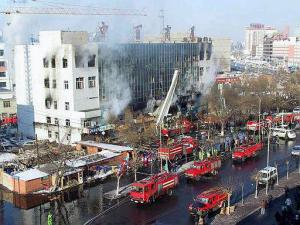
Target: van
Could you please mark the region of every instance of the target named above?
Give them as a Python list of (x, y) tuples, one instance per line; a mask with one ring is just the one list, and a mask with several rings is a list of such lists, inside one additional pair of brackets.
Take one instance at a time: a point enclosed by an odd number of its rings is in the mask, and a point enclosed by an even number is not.
[(261, 184), (265, 184), (269, 183), (269, 184), (274, 182), (278, 175), (277, 169), (278, 168), (269, 166), (267, 167), (266, 167), (258, 172), (258, 183)]
[(281, 127), (282, 128), (271, 128), (273, 138), (274, 137), (276, 137), (286, 139), (295, 139), (296, 137), (296, 133), (292, 130)]

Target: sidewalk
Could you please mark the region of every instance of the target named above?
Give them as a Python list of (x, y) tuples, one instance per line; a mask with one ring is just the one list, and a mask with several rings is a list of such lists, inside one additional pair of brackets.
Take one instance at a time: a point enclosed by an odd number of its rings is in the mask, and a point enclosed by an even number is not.
[[(258, 194), (258, 198), (256, 200), (254, 197), (254, 193), (247, 197), (244, 201), (244, 206), (242, 206), (240, 202), (236, 204), (236, 210), (230, 215), (219, 215), (221, 214), (216, 215), (214, 219), (211, 223), (213, 225), (217, 225), (222, 224), (231, 225), (238, 224), (239, 222), (252, 214), (256, 213), (260, 209), (261, 201), (267, 197), (265, 194), (265, 188), (261, 190), (260, 190)], [(270, 193), (273, 197), (273, 202), (277, 200), (274, 199), (276, 199), (284, 194), (284, 187), (287, 186), (291, 189), (295, 187), (300, 184), (300, 175), (297, 170), (289, 174), (289, 178), (287, 181), (286, 177), (282, 177), (279, 181), (279, 185), (274, 185), (274, 188), (269, 190), (269, 195)], [(272, 216), (274, 215), (269, 215)]]
[[(285, 201), (286, 199), (285, 195), (281, 195), (281, 196), (271, 202), (270, 206), (266, 209), (266, 211), (265, 215), (261, 215), (259, 210), (250, 215), (238, 223), (238, 225), (248, 225), (257, 224), (272, 225), (277, 224), (275, 217), (275, 213), (278, 212), (282, 213), (281, 212), (281, 206), (285, 205)], [(292, 207), (295, 211), (296, 205), (296, 200), (294, 197), (297, 191), (295, 187), (294, 189), (290, 190), (288, 197), (292, 199)]]

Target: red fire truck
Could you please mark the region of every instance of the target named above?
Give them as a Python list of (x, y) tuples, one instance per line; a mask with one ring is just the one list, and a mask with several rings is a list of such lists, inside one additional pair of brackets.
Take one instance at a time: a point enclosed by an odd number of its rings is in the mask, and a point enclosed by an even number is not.
[(192, 152), (198, 148), (198, 140), (192, 137), (188, 136), (184, 136), (177, 139), (172, 143), (161, 147), (158, 150), (158, 154), (160, 158), (162, 158), (170, 160), (176, 160), (180, 159), (185, 155), (191, 154)]
[(226, 206), (228, 197), (228, 193), (225, 190), (221, 189), (215, 188), (204, 192), (200, 194), (195, 198), (193, 203), (189, 205), (189, 209), (188, 207), (189, 213), (193, 216), (199, 216), (203, 217), (209, 213), (210, 213), (219, 209)]
[(256, 143), (248, 145), (243, 145), (235, 149), (232, 155), (232, 159), (235, 161), (245, 161), (247, 158), (254, 157), (263, 149), (263, 144), (261, 141), (260, 143)]
[(176, 174), (164, 172), (154, 175), (132, 184), (132, 192), (131, 190), (130, 195), (131, 201), (132, 201), (136, 203), (148, 203), (153, 202), (160, 196), (167, 194), (171, 196), (173, 194), (174, 188), (178, 185), (179, 181), (179, 178), (177, 174)]
[(193, 167), (185, 171), (185, 174), (186, 178), (191, 179), (198, 181), (200, 180), (201, 176), (204, 176), (210, 174), (216, 175), (221, 166), (221, 159), (218, 157), (212, 157), (214, 158), (210, 158), (203, 161), (198, 161), (194, 162)]
[(186, 119), (182, 121), (180, 125), (175, 126), (167, 128), (165, 128), (161, 129), (161, 134), (164, 136), (171, 137), (177, 135), (190, 133), (194, 127), (192, 123)]
[(3, 117), (0, 121), (0, 126), (11, 125), (13, 124), (17, 124), (17, 118), (16, 116), (12, 116), (10, 117)]

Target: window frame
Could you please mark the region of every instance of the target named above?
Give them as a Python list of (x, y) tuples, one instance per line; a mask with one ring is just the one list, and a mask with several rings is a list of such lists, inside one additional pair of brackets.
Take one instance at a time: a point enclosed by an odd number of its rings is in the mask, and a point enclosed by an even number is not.
[[(11, 104), (9, 100), (3, 100), (3, 108), (10, 108), (11, 107)], [(7, 106), (7, 105), (9, 105)], [(8, 104), (7, 104), (8, 103)]]
[(96, 86), (96, 76), (90, 76), (92, 77), (88, 77), (88, 87), (91, 88), (95, 88)]
[(84, 89), (84, 77), (77, 77), (76, 80), (76, 89)]
[(65, 110), (69, 111), (70, 109), (70, 103), (69, 102), (65, 102)]
[(69, 81), (68, 80), (64, 80), (64, 88), (65, 90), (69, 89)]

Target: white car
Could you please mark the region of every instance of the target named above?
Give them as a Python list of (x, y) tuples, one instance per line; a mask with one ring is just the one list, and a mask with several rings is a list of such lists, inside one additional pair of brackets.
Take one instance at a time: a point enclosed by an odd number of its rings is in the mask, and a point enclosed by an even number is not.
[(272, 134), (273, 137), (277, 137), (287, 139), (294, 139), (296, 138), (296, 134), (295, 131), (281, 127), (274, 127), (276, 128), (271, 128)]
[(298, 106), (293, 109), (293, 113), (300, 113), (300, 107)]
[(293, 147), (291, 153), (292, 156), (300, 156), (300, 145), (297, 145)]
[(271, 183), (274, 182), (278, 175), (276, 167), (273, 167), (270, 166), (266, 167), (258, 172), (258, 183), (261, 184)]

